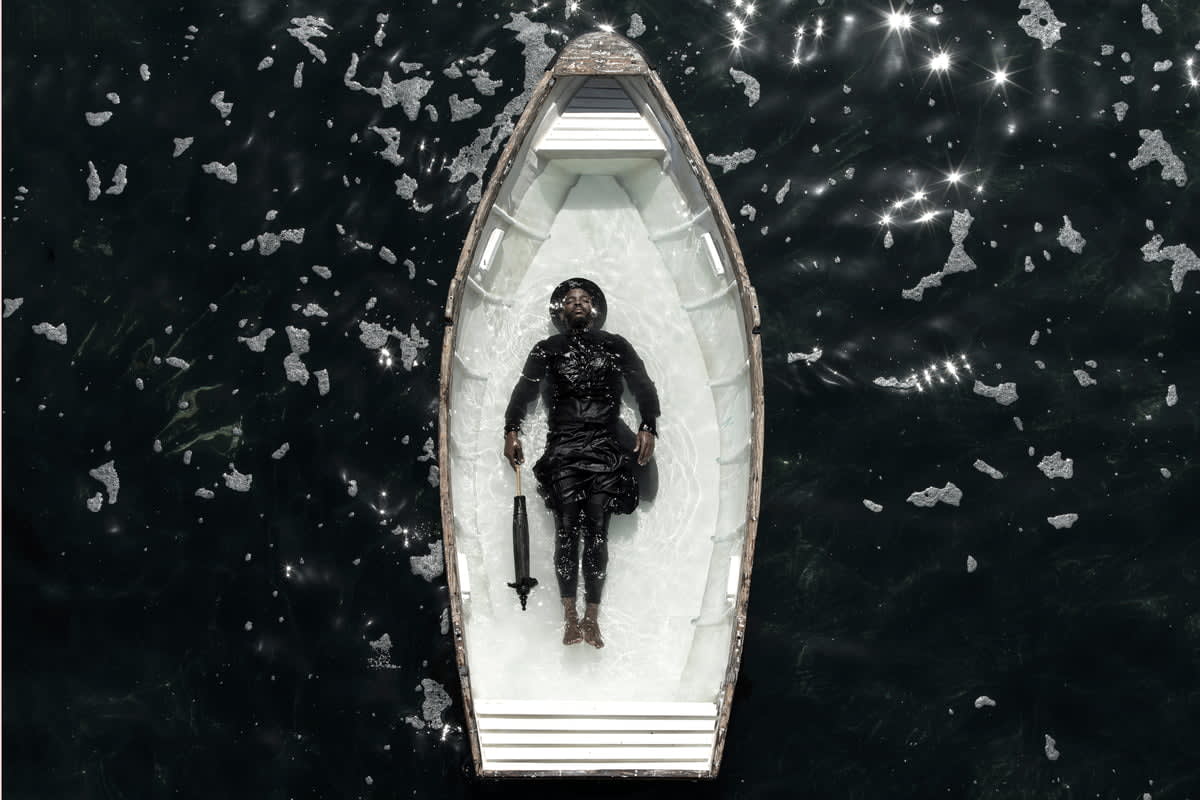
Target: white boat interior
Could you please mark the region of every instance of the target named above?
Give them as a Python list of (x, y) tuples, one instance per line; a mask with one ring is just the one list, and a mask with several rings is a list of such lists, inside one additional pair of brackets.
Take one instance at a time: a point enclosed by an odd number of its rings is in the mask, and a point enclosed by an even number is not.
[[(734, 273), (717, 222), (691, 166), (642, 77), (563, 77), (552, 87), (543, 117), (535, 124), (513, 162), (482, 229), (458, 308), (450, 394), (450, 473), (464, 639), (485, 770), (602, 768), (596, 765), (707, 770), (712, 754), (719, 698), (727, 673), (747, 518), (752, 446), (752, 397), (746, 327)], [(555, 285), (573, 275), (591, 278), (605, 291), (609, 309), (605, 329), (628, 338), (643, 359), (663, 406), (656, 446), (657, 492), (630, 515), (613, 515), (609, 530), (609, 562), (600, 619), (606, 647), (562, 646), (562, 611), (552, 565), (554, 534), (551, 515), (537, 494), (530, 468), (542, 451), (548, 427), (540, 399), (525, 420), (523, 486), (529, 510), (531, 574), (539, 580), (523, 613), (513, 590), (512, 517), (514, 474), (503, 457), (503, 412), (532, 345), (555, 332), (546, 311)], [(628, 391), (621, 417), (635, 431), (640, 420)]]

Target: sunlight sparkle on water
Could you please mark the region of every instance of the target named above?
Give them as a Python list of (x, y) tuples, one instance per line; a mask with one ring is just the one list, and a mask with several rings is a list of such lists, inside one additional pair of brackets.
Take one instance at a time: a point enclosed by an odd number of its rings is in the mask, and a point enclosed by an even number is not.
[(951, 65), (949, 54), (943, 51), (934, 56), (930, 61), (929, 68), (935, 71), (948, 71)]
[(1008, 80), (1007, 73), (1004, 69), (999, 69), (993, 72), (992, 79), (998, 87), (999, 86), (1006, 84)]
[(905, 31), (910, 29), (912, 25), (912, 18), (908, 13), (892, 10), (886, 15), (889, 28), (893, 31)]

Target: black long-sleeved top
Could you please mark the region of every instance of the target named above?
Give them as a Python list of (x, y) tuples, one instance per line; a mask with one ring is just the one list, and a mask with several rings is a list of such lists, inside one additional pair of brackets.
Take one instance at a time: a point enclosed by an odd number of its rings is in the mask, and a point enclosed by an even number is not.
[(600, 330), (585, 330), (553, 335), (535, 345), (527, 358), (522, 374), (512, 392), (505, 414), (505, 431), (519, 431), (530, 402), (536, 397), (543, 378), (548, 378), (548, 385), (544, 396), (548, 410), (549, 426), (552, 432), (564, 424), (577, 423), (596, 423), (614, 429), (619, 418), (623, 378), (637, 402), (641, 418), (641, 428), (657, 436), (656, 423), (660, 410), (658, 395), (642, 361), (628, 341), (619, 335)]

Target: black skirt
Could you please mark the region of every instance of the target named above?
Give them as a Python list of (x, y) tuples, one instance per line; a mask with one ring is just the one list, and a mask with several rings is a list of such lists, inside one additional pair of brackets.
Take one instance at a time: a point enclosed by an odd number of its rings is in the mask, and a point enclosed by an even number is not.
[(606, 506), (609, 511), (619, 514), (631, 514), (639, 504), (638, 470), (632, 446), (622, 447), (617, 433), (604, 426), (581, 423), (562, 425), (549, 433), (545, 450), (532, 469), (538, 482), (538, 492), (549, 508), (558, 510), (564, 503), (579, 502), (592, 495), (602, 493), (608, 495)]

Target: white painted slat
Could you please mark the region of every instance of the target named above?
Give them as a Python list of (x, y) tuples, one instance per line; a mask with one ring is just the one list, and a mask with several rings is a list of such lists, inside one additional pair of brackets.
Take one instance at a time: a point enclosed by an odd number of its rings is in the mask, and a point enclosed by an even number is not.
[(715, 703), (703, 702), (572, 701), (504, 700), (476, 700), (474, 707), (477, 717), (492, 715), (497, 716), (523, 716), (527, 715), (545, 717), (559, 716), (574, 717), (594, 716), (603, 717), (633, 716), (640, 717), (716, 717), (717, 710)]
[(634, 761), (610, 762), (596, 761), (580, 763), (564, 762), (526, 762), (522, 761), (500, 762), (493, 762), (485, 760), (483, 764), (483, 772), (553, 772), (557, 773), (580, 772), (592, 773), (598, 770), (629, 771), (646, 770), (691, 772), (706, 773), (712, 768), (709, 761)]
[(587, 128), (565, 129), (555, 128), (551, 134), (546, 137), (545, 142), (591, 140), (595, 140), (607, 143), (615, 141), (641, 141), (657, 144), (658, 140), (644, 126), (640, 129), (605, 129)]
[(570, 130), (648, 130), (642, 118), (636, 115), (612, 116), (590, 118), (562, 117), (555, 126), (555, 131)]
[(657, 745), (711, 747), (715, 736), (714, 732), (663, 732), (602, 732), (586, 731), (564, 732), (490, 732), (480, 730), (480, 744), (490, 750), (497, 746), (517, 745), (590, 746), (632, 746)]
[(594, 157), (608, 152), (626, 155), (644, 155), (650, 157), (660, 157), (665, 151), (660, 144), (643, 141), (580, 140), (574, 141), (547, 142), (537, 148), (540, 155), (547, 156), (567, 157), (576, 155)]
[(695, 761), (708, 761), (712, 754), (712, 748), (707, 746), (700, 747), (680, 746), (655, 747), (651, 746), (635, 747), (488, 747), (484, 757), (488, 762), (517, 760), (550, 762), (557, 761), (583, 762), (590, 761), (613, 761), (634, 760), (657, 761), (668, 759)]
[(479, 731), (578, 731), (582, 730), (603, 731), (639, 731), (643, 730), (666, 731), (713, 731), (715, 727), (715, 717), (688, 717), (680, 718), (658, 717), (617, 717), (613, 718), (549, 716), (545, 717), (527, 716), (480, 716), (477, 721)]
[(634, 109), (633, 103), (628, 97), (620, 98), (616, 97), (608, 98), (604, 97), (582, 98), (576, 96), (567, 107), (568, 112), (581, 110), (612, 109)]

